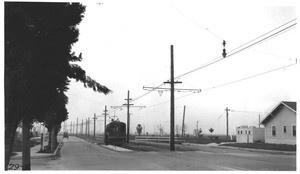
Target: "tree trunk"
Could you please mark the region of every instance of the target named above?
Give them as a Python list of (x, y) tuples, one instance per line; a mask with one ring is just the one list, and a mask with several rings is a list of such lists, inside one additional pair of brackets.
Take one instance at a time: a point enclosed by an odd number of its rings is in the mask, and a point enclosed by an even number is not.
[(47, 127), (49, 135), (48, 136), (48, 147), (46, 147), (51, 149), (52, 133), (52, 127)]
[(22, 170), (31, 170), (30, 155), (30, 122), (25, 119), (23, 119), (22, 130)]
[(13, 148), (14, 141), (16, 133), (16, 130), (17, 126), (13, 124), (14, 125), (6, 125), (5, 130), (5, 170), (8, 170), (8, 166), (10, 161), (11, 155)]
[(59, 128), (57, 124), (55, 131), (55, 137), (54, 135), (55, 145), (59, 144), (58, 143), (57, 139), (58, 131)]
[(54, 126), (53, 125), (51, 132), (51, 150), (54, 150), (55, 146), (55, 131), (56, 127)]

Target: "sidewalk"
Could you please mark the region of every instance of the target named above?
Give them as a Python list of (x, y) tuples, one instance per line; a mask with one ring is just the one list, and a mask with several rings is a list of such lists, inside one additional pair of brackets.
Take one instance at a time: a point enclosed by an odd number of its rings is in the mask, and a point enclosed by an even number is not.
[[(61, 146), (60, 144), (63, 143), (63, 139), (59, 137), (58, 138), (58, 142), (60, 143), (54, 153), (53, 154), (49, 153), (38, 153), (40, 150), (41, 149), (41, 145), (40, 144), (35, 146), (30, 149), (30, 158), (33, 159), (49, 158), (56, 157), (54, 156), (58, 155), (60, 149), (58, 149), (62, 147)], [(22, 152), (15, 152), (17, 155), (11, 157), (11, 160), (22, 159)]]

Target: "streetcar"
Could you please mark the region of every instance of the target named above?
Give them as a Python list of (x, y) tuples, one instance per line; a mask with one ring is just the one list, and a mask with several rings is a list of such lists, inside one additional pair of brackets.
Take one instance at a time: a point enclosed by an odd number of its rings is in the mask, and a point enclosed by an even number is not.
[(106, 145), (110, 144), (113, 145), (123, 145), (125, 143), (126, 137), (126, 124), (117, 120), (111, 122), (106, 126), (105, 141)]

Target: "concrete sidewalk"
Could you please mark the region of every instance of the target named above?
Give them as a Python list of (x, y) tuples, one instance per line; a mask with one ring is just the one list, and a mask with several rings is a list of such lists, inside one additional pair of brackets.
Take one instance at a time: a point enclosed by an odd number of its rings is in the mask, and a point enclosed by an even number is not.
[[(37, 153), (41, 150), (41, 146), (40, 144), (32, 147), (30, 150), (30, 158), (33, 159), (50, 158), (54, 157), (58, 155), (59, 155), (59, 153), (63, 143), (63, 139), (62, 138), (58, 138), (59, 145), (58, 146), (54, 153), (50, 154), (52, 153)], [(11, 157), (12, 160), (18, 159), (22, 159), (22, 152), (15, 152), (17, 155)]]

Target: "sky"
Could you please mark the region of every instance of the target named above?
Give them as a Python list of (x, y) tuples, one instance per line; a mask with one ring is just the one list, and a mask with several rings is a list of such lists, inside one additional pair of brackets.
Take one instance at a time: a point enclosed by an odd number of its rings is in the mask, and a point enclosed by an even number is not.
[[(80, 32), (79, 40), (71, 49), (77, 54), (82, 53), (83, 59), (79, 64), (86, 72), (90, 76), (101, 84), (110, 88), (113, 92), (107, 95), (94, 92), (90, 89), (84, 87), (82, 83), (72, 80), (67, 93), (69, 100), (67, 107), (69, 114), (69, 118), (65, 123), (75, 122), (77, 118), (81, 121), (93, 117), (94, 113), (98, 116), (97, 123), (98, 129), (103, 132), (103, 111), (106, 105), (110, 116), (117, 115), (120, 121), (127, 123), (126, 108), (114, 110), (110, 106), (122, 106), (126, 101), (128, 89), (134, 107), (130, 108), (130, 117), (131, 133), (135, 133), (135, 127), (140, 123), (148, 133), (158, 132), (158, 125), (162, 126), (165, 132), (169, 134), (170, 124), (170, 91), (164, 91), (160, 97), (157, 90), (147, 94), (143, 87), (156, 87), (170, 79), (170, 45), (174, 45), (174, 65), (175, 77), (181, 76), (178, 80), (182, 84), (176, 84), (174, 88), (201, 89), (201, 93), (183, 92), (175, 92), (175, 125), (181, 126), (183, 117), (183, 109), (186, 105), (185, 120), (187, 132), (191, 134), (196, 127), (201, 128), (204, 134), (209, 134), (208, 128), (214, 128), (214, 134), (226, 134), (226, 123), (225, 108), (229, 107), (229, 134), (235, 134), (236, 127), (241, 125), (258, 126), (259, 114), (261, 119), (281, 101), (296, 101), (299, 97), (297, 91), (296, 74), (300, 72), (297, 64), (261, 75), (259, 74), (296, 63), (299, 27), (294, 27), (276, 36), (203, 68), (199, 67), (221, 56), (223, 48), (222, 41), (226, 41), (225, 47), (228, 52), (268, 32), (285, 23), (297, 18), (297, 12), (296, 1), (264, 1), (257, 3), (259, 1), (199, 1), (167, 0), (163, 1), (153, 0), (140, 1), (136, 0), (123, 1), (119, 0), (83, 1), (87, 8), (83, 19), (78, 27)], [(200, 69), (188, 74), (184, 74), (196, 68)], [(255, 76), (245, 80), (240, 80), (251, 76)], [(161, 87), (169, 88), (168, 84)], [(220, 86), (235, 81), (229, 85)], [(141, 108), (136, 106), (146, 106)]]

